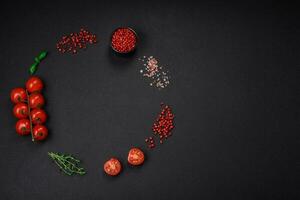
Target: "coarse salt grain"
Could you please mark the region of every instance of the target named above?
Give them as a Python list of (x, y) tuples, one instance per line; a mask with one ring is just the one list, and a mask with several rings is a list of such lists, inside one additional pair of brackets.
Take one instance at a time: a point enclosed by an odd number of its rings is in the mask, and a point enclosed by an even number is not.
[(165, 88), (169, 85), (170, 81), (169, 82), (170, 79), (168, 75), (168, 72), (164, 71), (162, 66), (160, 66), (158, 60), (152, 56), (146, 57), (148, 56), (143, 56), (143, 57), (139, 59), (143, 64), (144, 68), (145, 69), (141, 69), (140, 72), (143, 76), (150, 80), (150, 86), (154, 86), (159, 89), (161, 89)]

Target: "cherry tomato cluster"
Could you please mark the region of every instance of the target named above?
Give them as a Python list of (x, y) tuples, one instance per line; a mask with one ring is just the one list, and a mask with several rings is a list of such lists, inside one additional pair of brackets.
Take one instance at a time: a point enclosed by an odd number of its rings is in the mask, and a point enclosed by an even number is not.
[[(116, 158), (111, 158), (104, 163), (104, 170), (108, 175), (115, 176), (119, 174), (121, 172), (122, 168), (121, 162)], [(133, 148), (129, 151), (127, 159), (128, 163), (134, 166), (142, 165), (145, 159), (145, 157), (143, 151), (138, 148)]]
[(28, 135), (31, 133), (33, 142), (35, 140), (41, 141), (45, 139), (48, 134), (48, 129), (43, 125), (47, 119), (47, 113), (41, 108), (45, 105), (45, 100), (41, 92), (44, 86), (42, 80), (35, 76), (31, 76), (26, 83), (26, 89), (22, 88), (14, 88), (11, 92), (11, 101), (15, 104), (13, 110), (14, 117), (18, 118), (16, 125), (16, 132), (20, 135)]

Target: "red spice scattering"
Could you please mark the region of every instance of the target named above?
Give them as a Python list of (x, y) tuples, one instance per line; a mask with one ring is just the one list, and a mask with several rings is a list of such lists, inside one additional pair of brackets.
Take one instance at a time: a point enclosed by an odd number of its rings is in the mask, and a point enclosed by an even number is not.
[[(154, 123), (152, 127), (152, 130), (155, 135), (159, 136), (160, 143), (163, 143), (164, 140), (171, 136), (172, 133), (171, 132), (174, 127), (173, 120), (174, 122), (174, 115), (172, 112), (171, 107), (162, 103), (161, 106), (161, 111)], [(146, 137), (145, 141), (150, 149), (155, 147), (155, 143), (153, 138), (151, 137), (147, 138)]]
[(60, 41), (56, 44), (56, 47), (61, 53), (70, 52), (74, 54), (80, 49), (85, 49), (88, 43), (90, 44), (94, 44), (97, 42), (96, 35), (93, 34), (86, 30), (82, 28), (79, 33), (71, 33), (68, 35), (62, 37)]
[(162, 109), (161, 110), (161, 111), (152, 127), (154, 134), (158, 134), (160, 138), (160, 143), (162, 143), (164, 139), (167, 139), (170, 135), (171, 137), (171, 131), (174, 127), (173, 123), (174, 115), (172, 112), (171, 108), (167, 105), (161, 104)]
[(154, 148), (155, 146), (155, 142), (153, 138), (154, 137), (149, 136), (151, 137), (146, 138), (145, 141), (149, 149), (150, 148)]
[(111, 45), (113, 49), (117, 52), (122, 53), (128, 53), (134, 50), (136, 46), (137, 41), (137, 37), (135, 33), (132, 29), (128, 28), (119, 28), (113, 33), (111, 41)]

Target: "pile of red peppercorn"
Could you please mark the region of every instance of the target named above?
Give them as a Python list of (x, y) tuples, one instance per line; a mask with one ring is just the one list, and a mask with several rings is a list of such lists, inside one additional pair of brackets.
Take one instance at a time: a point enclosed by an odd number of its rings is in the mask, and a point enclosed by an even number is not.
[(93, 44), (97, 42), (96, 35), (93, 34), (86, 30), (82, 28), (79, 33), (72, 33), (66, 36), (63, 36), (56, 46), (59, 52), (63, 53), (68, 52), (70, 52), (74, 54), (80, 49), (85, 49), (88, 43), (91, 44)]
[(48, 135), (48, 130), (43, 124), (46, 122), (47, 116), (45, 112), (42, 108), (44, 106), (45, 102), (43, 95), (40, 93), (43, 88), (43, 83), (39, 77), (33, 76), (26, 82), (26, 90), (23, 88), (16, 88), (11, 91), (11, 101), (16, 104), (13, 109), (14, 116), (19, 119), (16, 124), (16, 130), (19, 135), (29, 135), (31, 132), (32, 141), (37, 140), (44, 140)]
[[(174, 115), (172, 112), (171, 107), (162, 103), (161, 104), (161, 111), (157, 118), (152, 127), (152, 130), (154, 134), (159, 136), (160, 143), (163, 143), (164, 140), (171, 136), (172, 133), (171, 132), (174, 127), (174, 122), (173, 124), (174, 119)], [(153, 138), (151, 137), (149, 137), (145, 139), (145, 141), (150, 149), (155, 147), (155, 142)]]
[(171, 131), (174, 127), (173, 123), (174, 115), (172, 112), (171, 108), (167, 105), (161, 104), (162, 109), (161, 112), (152, 127), (154, 134), (158, 134), (160, 139), (160, 143), (163, 143), (163, 140), (168, 138), (171, 134)]
[(114, 50), (119, 53), (127, 53), (131, 52), (135, 49), (137, 41), (137, 37), (135, 32), (130, 28), (117, 28), (119, 29), (115, 30), (112, 36), (111, 41), (111, 46), (113, 49)]

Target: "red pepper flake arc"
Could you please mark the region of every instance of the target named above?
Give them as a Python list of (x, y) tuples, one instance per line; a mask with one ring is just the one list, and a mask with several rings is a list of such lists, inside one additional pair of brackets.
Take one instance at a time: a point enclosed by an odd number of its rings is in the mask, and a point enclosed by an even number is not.
[(59, 52), (63, 53), (70, 52), (74, 54), (76, 54), (77, 53), (79, 49), (85, 49), (87, 46), (87, 44), (95, 44), (97, 41), (96, 35), (93, 34), (86, 30), (82, 28), (79, 33), (71, 33), (68, 35), (62, 37), (60, 41), (56, 44), (56, 48), (57, 48)]
[(135, 32), (130, 28), (119, 28), (113, 32), (111, 40), (111, 46), (113, 49), (114, 50), (119, 53), (127, 53), (131, 52), (135, 49), (137, 41), (137, 37)]
[[(162, 102), (161, 107), (161, 111), (158, 116), (153, 125), (152, 126), (152, 130), (154, 134), (158, 136), (161, 144), (168, 138), (172, 135), (171, 131), (173, 130), (174, 126), (174, 117), (175, 117), (170, 106), (166, 105), (165, 106)], [(155, 142), (153, 138), (151, 137), (147, 138), (146, 137), (145, 141), (150, 149), (155, 147)]]

